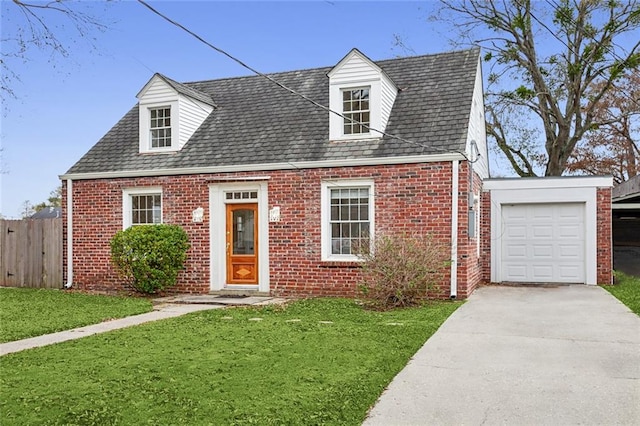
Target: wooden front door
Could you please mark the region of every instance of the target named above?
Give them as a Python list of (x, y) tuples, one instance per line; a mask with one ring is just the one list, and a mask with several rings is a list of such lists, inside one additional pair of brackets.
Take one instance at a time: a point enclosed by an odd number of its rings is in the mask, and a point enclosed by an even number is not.
[(226, 204), (226, 256), (227, 284), (232, 285), (254, 285), (258, 284), (258, 204)]

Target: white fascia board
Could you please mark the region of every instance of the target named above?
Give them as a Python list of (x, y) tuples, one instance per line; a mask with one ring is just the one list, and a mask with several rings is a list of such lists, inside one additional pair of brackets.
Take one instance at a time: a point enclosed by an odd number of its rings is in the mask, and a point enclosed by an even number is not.
[(626, 204), (612, 204), (612, 210), (631, 210), (640, 209), (640, 203), (630, 203)]
[(488, 179), (484, 180), (483, 187), (484, 191), (491, 190), (508, 190), (515, 189), (519, 190), (530, 189), (581, 188), (594, 187), (613, 187), (613, 178), (609, 176), (589, 176), (583, 177), (563, 176), (561, 177), (518, 178)]
[(61, 175), (59, 179), (66, 179), (81, 180), (115, 178), (160, 176), (241, 172), (260, 171), (306, 169), (386, 165), (420, 163), (447, 162), (466, 159), (461, 153), (446, 153), (448, 154), (370, 158), (364, 158), (337, 160), (311, 161), (280, 163), (254, 164), (245, 164), (221, 166), (163, 169), (120, 171), (89, 173), (74, 173)]

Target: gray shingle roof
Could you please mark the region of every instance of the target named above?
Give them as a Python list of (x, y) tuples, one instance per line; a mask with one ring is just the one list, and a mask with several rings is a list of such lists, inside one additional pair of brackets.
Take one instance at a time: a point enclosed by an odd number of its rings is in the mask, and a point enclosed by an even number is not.
[[(386, 132), (412, 142), (407, 142), (386, 136), (379, 140), (329, 142), (329, 113), (259, 76), (240, 77), (178, 84), (210, 97), (217, 107), (209, 116), (182, 149), (177, 153), (139, 154), (138, 105), (134, 106), (118, 123), (69, 170), (66, 174), (147, 170), (331, 160), (435, 154), (464, 151), (479, 54), (479, 48), (461, 51), (379, 61), (375, 61), (394, 82), (400, 90), (392, 109)], [(269, 74), (276, 80), (324, 105), (329, 105), (329, 80), (326, 74), (332, 67)]]

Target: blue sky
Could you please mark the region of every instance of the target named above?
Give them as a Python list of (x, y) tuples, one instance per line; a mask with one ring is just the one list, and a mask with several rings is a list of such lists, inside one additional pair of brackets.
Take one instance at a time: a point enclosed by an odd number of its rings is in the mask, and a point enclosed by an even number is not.
[[(159, 72), (182, 82), (246, 75), (250, 72), (163, 20), (135, 1), (85, 2), (76, 6), (92, 13), (98, 13), (109, 27), (105, 32), (95, 32), (95, 50), (63, 18), (52, 13), (43, 15), (65, 45), (69, 46), (69, 57), (63, 58), (34, 48), (26, 52), (26, 61), (14, 61), (9, 64), (21, 79), (12, 85), (18, 99), (8, 99), (0, 130), (3, 152), (0, 197), (0, 213), (6, 217), (19, 217), (22, 203), (27, 200), (34, 204), (44, 201), (59, 184), (58, 176), (64, 173), (110, 129), (136, 102), (135, 96), (154, 73)], [(354, 46), (374, 60), (406, 55), (434, 53), (450, 50), (448, 29), (427, 20), (438, 4), (434, 2), (352, 2), (330, 1), (280, 2), (193, 2), (153, 1), (152, 6), (194, 31), (213, 44), (231, 53), (262, 72), (274, 72), (334, 65)], [(1, 1), (3, 40), (24, 23), (13, 1)], [(395, 35), (401, 36), (413, 51), (409, 52), (394, 46)], [(11, 47), (3, 43), (2, 50)]]

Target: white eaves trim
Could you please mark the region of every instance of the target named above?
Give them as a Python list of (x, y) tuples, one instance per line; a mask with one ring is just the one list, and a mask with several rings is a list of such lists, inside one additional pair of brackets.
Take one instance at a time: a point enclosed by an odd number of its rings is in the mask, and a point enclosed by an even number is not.
[(61, 175), (59, 179), (85, 180), (94, 179), (159, 176), (222, 173), (278, 170), (345, 167), (386, 165), (440, 162), (447, 162), (466, 159), (462, 153), (446, 153), (448, 154), (370, 158), (364, 158), (337, 160), (310, 161), (298, 162), (255, 164), (247, 164), (220, 166), (164, 169), (120, 171), (88, 173), (74, 173)]
[(506, 190), (510, 189), (525, 190), (530, 189), (579, 188), (602, 187), (613, 187), (613, 178), (609, 176), (561, 176), (559, 177), (514, 178), (488, 179), (483, 181), (483, 191), (498, 190)]

